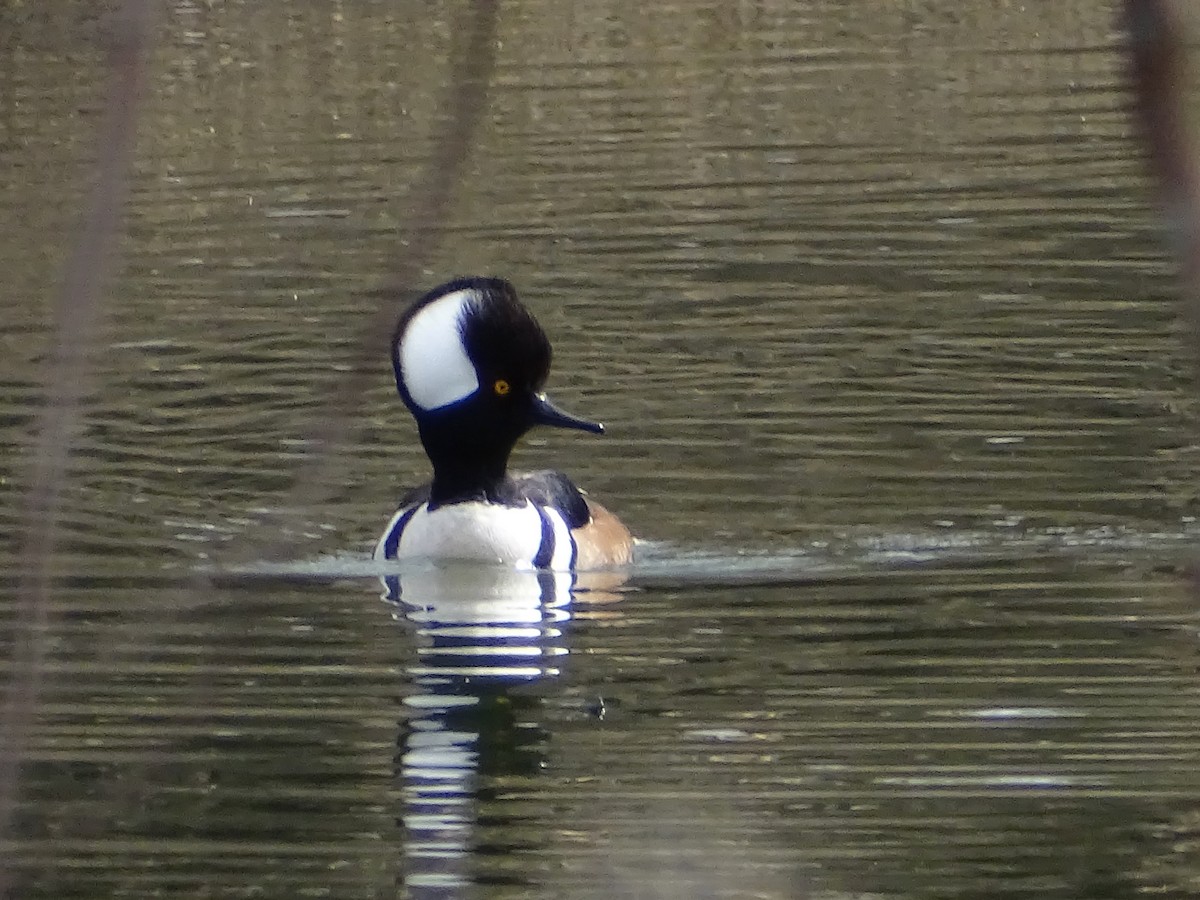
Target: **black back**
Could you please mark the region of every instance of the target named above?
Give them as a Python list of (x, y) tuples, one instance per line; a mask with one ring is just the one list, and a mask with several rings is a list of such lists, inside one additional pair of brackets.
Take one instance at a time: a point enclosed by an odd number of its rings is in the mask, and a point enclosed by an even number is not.
[[(530, 501), (539, 506), (552, 508), (559, 512), (570, 529), (575, 529), (586, 525), (590, 518), (587, 502), (582, 493), (566, 474), (554, 470), (544, 470), (530, 473), (522, 473), (507, 477), (500, 484), (496, 492), (485, 497), (465, 498), (501, 503), (507, 506), (519, 507)], [(430, 502), (432, 483), (408, 491), (403, 497), (400, 504), (402, 508)], [(439, 504), (431, 503), (430, 508), (436, 509)]]

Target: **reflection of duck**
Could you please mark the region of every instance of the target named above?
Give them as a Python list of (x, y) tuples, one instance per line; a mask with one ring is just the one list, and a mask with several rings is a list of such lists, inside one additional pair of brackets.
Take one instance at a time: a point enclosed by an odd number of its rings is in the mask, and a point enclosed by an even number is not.
[(560, 471), (544, 471), (514, 476), (507, 474), (507, 460), (517, 440), (535, 424), (602, 432), (601, 424), (574, 417), (554, 407), (541, 391), (550, 369), (551, 344), (532, 315), (521, 305), (512, 286), (500, 279), (471, 278), (449, 282), (424, 295), (401, 317), (392, 340), (393, 365), (399, 394), (416, 420), (421, 440), (434, 469), (432, 483), (407, 495), (375, 548), (375, 559), (442, 559), (470, 560), (566, 571), (623, 565), (631, 560), (633, 541), (626, 527), (603, 507), (589, 499)]
[(567, 610), (575, 577), (571, 574), (458, 563), (424, 567), (384, 578), (388, 600), (403, 599), (404, 616), (418, 626), (418, 664), (408, 670), (414, 676), (496, 679), (509, 682), (558, 673), (546, 664), (567, 651), (549, 646), (561, 638), (560, 624), (570, 618)]
[(566, 650), (564, 630), (577, 577), (587, 581), (588, 599), (603, 602), (615, 596), (603, 590), (616, 587), (617, 573), (597, 573), (592, 576), (461, 563), (440, 565), (414, 563), (386, 579), (391, 598), (403, 598), (396, 617), (415, 624), (419, 641), (416, 660), (406, 668), (410, 683), (399, 741), (397, 764), (403, 803), (405, 888), (412, 897), (455, 897), (470, 881), (468, 868), (473, 842), (477, 840), (477, 807), (482, 794), (481, 777), (534, 774), (540, 769), (547, 733), (537, 720), (538, 695), (518, 690), (522, 684), (557, 675)]

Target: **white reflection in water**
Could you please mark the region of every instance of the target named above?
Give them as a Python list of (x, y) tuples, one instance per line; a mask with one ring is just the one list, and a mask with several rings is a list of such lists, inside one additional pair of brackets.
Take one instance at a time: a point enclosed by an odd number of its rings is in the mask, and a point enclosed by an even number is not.
[(495, 567), (457, 565), (424, 569), (384, 578), (386, 600), (399, 600), (406, 619), (417, 625), (419, 664), (409, 668), (409, 675), (445, 678), (527, 679), (556, 674), (555, 659), (567, 652), (561, 645), (561, 625), (566, 622), (575, 576), (565, 572), (525, 571)]
[[(417, 658), (406, 670), (409, 685), (398, 747), (398, 775), (403, 803), (404, 856), (402, 869), (405, 886), (412, 897), (450, 897), (471, 881), (469, 866), (477, 825), (477, 805), (481, 776), (534, 774), (540, 769), (545, 732), (537, 721), (538, 698), (511, 688), (558, 675), (567, 653), (565, 628), (570, 619), (569, 605), (576, 590), (586, 587), (575, 574), (457, 564), (422, 568), (382, 577), (386, 600), (396, 603), (396, 619), (416, 626)], [(596, 586), (615, 587), (621, 577), (610, 575), (591, 580)]]

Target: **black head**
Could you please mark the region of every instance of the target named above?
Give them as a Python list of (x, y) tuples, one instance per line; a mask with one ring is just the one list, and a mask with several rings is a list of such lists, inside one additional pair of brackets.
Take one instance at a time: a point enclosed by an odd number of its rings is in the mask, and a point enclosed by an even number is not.
[[(401, 318), (393, 335), (391, 350), (398, 391), (417, 422), (425, 449), (435, 468), (435, 495), (439, 481), (474, 482), (473, 471), (484, 482), (503, 479), (509, 453), (521, 435), (536, 424), (602, 432), (602, 425), (568, 415), (554, 407), (541, 392), (550, 370), (551, 348), (546, 335), (507, 281), (493, 278), (465, 278), (444, 284), (421, 297)], [(479, 493), (472, 483), (466, 488)]]

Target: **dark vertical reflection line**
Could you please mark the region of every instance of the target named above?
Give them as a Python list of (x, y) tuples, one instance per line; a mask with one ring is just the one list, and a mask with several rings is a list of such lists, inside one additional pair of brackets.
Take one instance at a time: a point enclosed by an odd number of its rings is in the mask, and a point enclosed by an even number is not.
[[(14, 627), (14, 652), (0, 720), (0, 840), (10, 841), (19, 788), (19, 770), (26, 751), (40, 693), (52, 562), (55, 549), (57, 524), (71, 446), (80, 429), (80, 403), (90, 383), (89, 353), (100, 316), (103, 286), (112, 270), (133, 155), (140, 95), (146, 61), (151, 9), (147, 0), (127, 0), (111, 21), (107, 59), (111, 81), (97, 141), (95, 180), (66, 262), (62, 282), (54, 301), (53, 342), (43, 376), (46, 396), (36, 424), (37, 433), (31, 448), (27, 489), (22, 512), (21, 570)], [(8, 896), (13, 873), (10, 866), (0, 862), (0, 896)]]
[(1128, 40), (1133, 109), (1139, 125), (1171, 239), (1180, 264), (1186, 315), (1190, 321), (1194, 350), (1200, 346), (1200, 175), (1194, 138), (1186, 112), (1190, 72), (1187, 65), (1187, 49), (1180, 6), (1170, 0), (1125, 0), (1123, 11)]
[(425, 262), (440, 242), (451, 202), (472, 148), (472, 139), (485, 110), (495, 63), (498, 8), (497, 0), (474, 0), (466, 12), (466, 21), (454, 31), (462, 36), (449, 69), (452, 77), (442, 129), (436, 140), (424, 177), (406, 199), (405, 228), (396, 236), (398, 250), (380, 290), (378, 308), (364, 320), (346, 375), (334, 385), (309, 437), (310, 454), (298, 473), (296, 485), (281, 505), (282, 515), (267, 532), (281, 536), (264, 543), (250, 541), (242, 547), (241, 558), (277, 558), (295, 550), (286, 517), (313, 508), (330, 494), (331, 486), (338, 481), (344, 466), (335, 450), (344, 443), (353, 430), (362, 399), (375, 377), (386, 370), (387, 342), (400, 306), (411, 296)]

